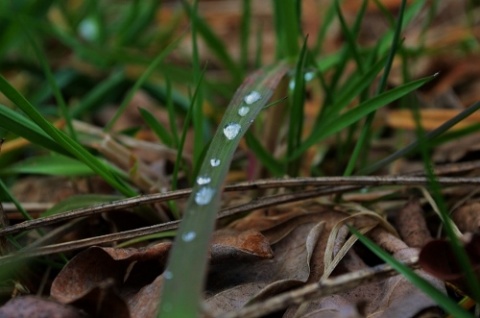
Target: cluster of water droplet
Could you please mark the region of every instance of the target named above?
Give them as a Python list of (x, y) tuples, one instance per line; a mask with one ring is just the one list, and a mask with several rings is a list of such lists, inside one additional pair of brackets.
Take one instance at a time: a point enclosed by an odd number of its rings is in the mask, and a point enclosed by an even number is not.
[[(215, 193), (215, 189), (211, 187), (205, 186), (211, 182), (211, 178), (205, 175), (203, 176), (199, 176), (196, 181), (198, 185), (202, 186), (197, 192), (194, 199), (197, 205), (206, 205), (210, 203)], [(260, 93), (256, 91), (252, 91), (243, 98), (243, 104), (238, 110), (238, 114), (242, 117), (246, 116), (250, 110), (250, 105), (260, 100), (262, 97)], [(235, 122), (231, 122), (226, 125), (223, 129), (223, 134), (228, 140), (232, 140), (237, 137), (241, 130), (241, 125)], [(210, 166), (214, 168), (219, 166), (221, 162), (219, 158), (210, 158)], [(182, 237), (184, 241), (189, 241), (188, 237)], [(193, 240), (194, 236), (190, 239)]]

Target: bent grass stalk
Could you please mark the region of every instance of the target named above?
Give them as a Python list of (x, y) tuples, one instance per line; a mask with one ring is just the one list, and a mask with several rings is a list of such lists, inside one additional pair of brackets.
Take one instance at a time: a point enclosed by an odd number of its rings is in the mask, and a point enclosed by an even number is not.
[(164, 276), (165, 280), (162, 297), (159, 309), (159, 316), (178, 317), (195, 317), (200, 315), (201, 309), (202, 293), (207, 265), (208, 251), (215, 222), (220, 205), (220, 197), (225, 179), (235, 150), (241, 138), (271, 97), (276, 87), (288, 70), (288, 64), (280, 63), (273, 67), (261, 69), (247, 78), (237, 91), (225, 113), (223, 118), (201, 165), (198, 176), (188, 201), (186, 211), (175, 241)]

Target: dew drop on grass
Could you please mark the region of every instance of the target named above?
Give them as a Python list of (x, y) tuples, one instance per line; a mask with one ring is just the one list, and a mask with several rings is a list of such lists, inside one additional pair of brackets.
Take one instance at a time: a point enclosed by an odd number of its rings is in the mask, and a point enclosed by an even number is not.
[(207, 184), (211, 182), (211, 178), (207, 176), (199, 176), (196, 181), (198, 185), (203, 185)]
[(201, 187), (195, 195), (195, 202), (199, 205), (205, 205), (209, 204), (216, 190), (210, 187)]
[(226, 138), (230, 140), (234, 139), (237, 136), (241, 129), (241, 126), (237, 123), (229, 123), (224, 127), (223, 132)]
[(244, 102), (248, 105), (250, 105), (256, 102), (261, 99), (261, 95), (260, 93), (256, 91), (253, 91), (244, 97)]
[(216, 167), (220, 165), (220, 160), (216, 158), (212, 158), (210, 161), (210, 163), (212, 167)]
[(164, 279), (169, 280), (173, 278), (173, 273), (170, 271), (166, 270), (166, 272), (165, 270), (163, 274), (164, 278)]
[(243, 106), (239, 108), (238, 113), (239, 115), (243, 117), (243, 116), (247, 115), (250, 110), (251, 109), (247, 106)]
[(185, 232), (182, 236), (183, 241), (188, 242), (193, 241), (195, 239), (196, 235), (196, 233), (192, 231), (186, 233)]

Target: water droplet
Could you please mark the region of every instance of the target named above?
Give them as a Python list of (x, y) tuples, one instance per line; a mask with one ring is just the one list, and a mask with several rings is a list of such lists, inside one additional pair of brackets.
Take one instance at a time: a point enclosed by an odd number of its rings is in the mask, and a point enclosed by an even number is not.
[(165, 270), (163, 274), (164, 278), (164, 279), (169, 280), (173, 278), (173, 273), (170, 271), (166, 270), (166, 272)]
[(304, 75), (304, 79), (306, 82), (310, 81), (315, 78), (315, 72), (311, 71), (307, 72)]
[(243, 117), (243, 116), (247, 115), (250, 110), (250, 108), (246, 106), (243, 106), (239, 108), (238, 113), (239, 115)]
[(237, 136), (241, 129), (241, 126), (237, 123), (230, 123), (226, 125), (223, 130), (225, 137), (230, 140), (234, 139)]
[(182, 236), (183, 241), (188, 242), (189, 242), (195, 239), (196, 235), (196, 233), (192, 231), (186, 233), (185, 232)]
[(250, 105), (256, 102), (261, 99), (261, 97), (260, 93), (256, 91), (253, 91), (244, 97), (244, 102), (248, 105)]
[(198, 185), (203, 185), (207, 184), (211, 182), (211, 178), (207, 176), (199, 176), (196, 181)]
[(205, 205), (209, 204), (216, 190), (210, 187), (203, 187), (199, 189), (195, 196), (195, 202), (199, 205)]
[(216, 167), (220, 165), (220, 160), (215, 158), (212, 158), (210, 161), (210, 163), (212, 167)]

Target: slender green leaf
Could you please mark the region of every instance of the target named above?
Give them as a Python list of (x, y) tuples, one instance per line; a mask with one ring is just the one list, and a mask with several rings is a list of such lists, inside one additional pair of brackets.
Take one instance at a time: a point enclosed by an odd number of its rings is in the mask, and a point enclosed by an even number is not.
[[(232, 100), (208, 149), (197, 179), (187, 203), (186, 212), (180, 226), (168, 263), (167, 269), (164, 274), (165, 280), (160, 308), (158, 316), (179, 317), (196, 317), (200, 315), (204, 279), (206, 272), (209, 246), (214, 227), (216, 217), (220, 204), (220, 197), (224, 181), (235, 150), (241, 138), (257, 115), (266, 104), (272, 95), (275, 88), (288, 69), (285, 64), (281, 63), (272, 68), (259, 71), (248, 77), (237, 91)], [(195, 263), (195, 271), (190, 267)]]
[(151, 75), (168, 54), (170, 54), (179, 42), (179, 38), (177, 40), (169, 44), (170, 45), (157, 55), (157, 56), (151, 63), (145, 71), (135, 83), (133, 87), (130, 89), (120, 105), (114, 115), (109, 121), (106, 125), (104, 130), (109, 131), (113, 126), (118, 119), (123, 113), (135, 94), (142, 85)]
[(350, 229), (366, 247), (368, 247), (373, 253), (386, 262), (393, 268), (403, 275), (405, 278), (418, 288), (435, 300), (438, 305), (455, 317), (460, 318), (470, 318), (474, 317), (466, 311), (446, 295), (441, 292), (425, 279), (417, 274), (411, 269), (394, 258), (379, 247), (373, 242), (351, 227)]
[(417, 89), (435, 77), (436, 75), (417, 80), (397, 87), (391, 90), (381, 94), (363, 103), (341, 115), (337, 118), (332, 119), (328, 118), (325, 122), (322, 128), (312, 133), (297, 150), (291, 155), (290, 159), (298, 157), (304, 151), (324, 138), (331, 135), (352, 124), (365, 117), (369, 113), (378, 109)]
[[(303, 130), (305, 95), (305, 66), (307, 55), (307, 42), (308, 38), (305, 38), (301, 53), (298, 58), (295, 75), (291, 82), (293, 86), (292, 98), (289, 101), (290, 112), (289, 121), (289, 129), (287, 139), (287, 149), (288, 153), (292, 153), (300, 146)], [(288, 167), (287, 171), (290, 176), (297, 176), (300, 168), (301, 159), (300, 157), (288, 163)]]
[(75, 159), (59, 155), (50, 155), (46, 156), (41, 156), (31, 157), (0, 170), (0, 174), (6, 175), (7, 174), (41, 174), (46, 175), (69, 176), (82, 176), (93, 175), (94, 173), (87, 165)]
[(148, 125), (161, 141), (167, 146), (171, 147), (172, 145), (172, 137), (171, 135), (163, 125), (159, 123), (157, 119), (147, 110), (139, 107), (139, 111), (142, 117)]
[(28, 140), (32, 143), (64, 155), (70, 155), (69, 153), (49, 136), (37, 125), (29, 119), (5, 106), (0, 104), (0, 127)]
[(35, 107), (28, 102), (21, 94), (16, 91), (14, 87), (9, 84), (4, 77), (0, 75), (0, 91), (23, 111), (47, 134), (67, 151), (78, 159), (83, 162), (107, 181), (111, 185), (119, 191), (128, 196), (136, 196), (136, 191), (120, 179), (117, 175), (112, 172), (112, 169), (105, 165), (74, 140), (64, 133), (55, 127), (42, 116)]
[(85, 194), (81, 195), (75, 195), (67, 198), (58, 203), (46, 211), (42, 213), (41, 217), (46, 217), (50, 216), (64, 212), (76, 209), (84, 208), (98, 204), (104, 203), (108, 203), (113, 201), (121, 199), (121, 197), (112, 195), (96, 194)]

